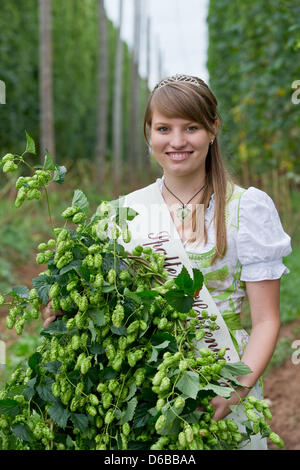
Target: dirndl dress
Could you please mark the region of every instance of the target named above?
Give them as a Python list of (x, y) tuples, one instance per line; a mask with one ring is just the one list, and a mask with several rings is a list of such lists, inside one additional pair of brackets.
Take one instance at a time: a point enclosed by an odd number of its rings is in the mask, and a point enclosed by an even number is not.
[[(242, 326), (240, 317), (243, 302), (246, 296), (246, 281), (259, 281), (277, 279), (291, 271), (283, 264), (283, 258), (291, 253), (291, 238), (283, 229), (278, 213), (273, 201), (268, 194), (254, 187), (244, 188), (234, 184), (234, 190), (226, 205), (225, 217), (228, 249), (223, 259), (218, 259), (212, 267), (211, 261), (215, 253), (216, 238), (213, 219), (215, 202), (213, 194), (205, 214), (205, 221), (208, 237), (208, 244), (195, 246), (188, 242), (182, 243), (193, 267), (200, 270), (204, 276), (204, 283), (215, 302), (225, 321), (238, 354), (241, 358), (249, 338), (248, 334)], [(247, 450), (267, 450), (267, 439), (253, 436), (250, 443), (241, 448)], [(226, 418), (234, 418), (242, 433), (246, 429), (239, 423), (247, 419), (243, 412), (243, 408), (241, 404), (239, 414), (231, 412)], [(263, 399), (263, 389), (261, 378), (250, 391), (248, 395), (255, 395), (258, 399)], [(158, 178), (157, 182), (162, 192), (163, 178)]]

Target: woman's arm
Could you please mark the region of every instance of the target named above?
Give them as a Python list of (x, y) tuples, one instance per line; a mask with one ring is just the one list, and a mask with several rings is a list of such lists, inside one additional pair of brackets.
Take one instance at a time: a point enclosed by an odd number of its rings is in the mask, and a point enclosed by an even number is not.
[[(280, 279), (255, 282), (246, 282), (246, 288), (250, 307), (252, 326), (250, 337), (241, 360), (252, 370), (252, 373), (238, 378), (239, 382), (244, 386), (252, 388), (262, 375), (268, 364), (273, 354), (277, 342), (280, 325)], [(234, 392), (229, 400), (221, 397), (215, 397), (211, 402), (215, 408), (215, 412), (214, 419), (218, 420), (226, 417), (231, 411), (228, 406), (238, 404), (239, 398)], [(249, 388), (238, 388), (237, 391), (240, 397), (245, 397), (249, 392)]]
[(44, 322), (43, 324), (43, 328), (47, 328), (52, 322), (56, 320), (57, 316), (63, 316), (64, 314), (65, 313), (61, 310), (57, 311), (59, 312), (54, 312), (52, 306), (52, 302), (51, 299), (45, 307), (44, 304), (41, 308), (42, 318)]
[(250, 367), (252, 373), (240, 378), (240, 382), (244, 385), (252, 387), (262, 375), (272, 356), (277, 342), (280, 326), (280, 279), (268, 280), (256, 282), (246, 282), (246, 287), (250, 308), (252, 325), (250, 337), (241, 360)]

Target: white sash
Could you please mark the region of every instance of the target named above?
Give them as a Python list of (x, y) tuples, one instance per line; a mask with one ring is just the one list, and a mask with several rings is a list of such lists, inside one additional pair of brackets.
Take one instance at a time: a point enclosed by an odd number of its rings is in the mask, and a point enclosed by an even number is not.
[[(136, 245), (149, 246), (155, 251), (164, 254), (166, 257), (164, 268), (169, 274), (169, 278), (175, 278), (180, 272), (184, 265), (193, 279), (193, 273), (192, 266), (173, 221), (168, 208), (163, 198), (157, 182), (126, 195), (122, 202), (122, 206), (134, 209), (139, 215), (127, 223), (132, 236), (130, 243), (124, 243), (120, 236), (118, 242), (124, 246), (126, 250), (131, 251)], [(220, 329), (212, 331), (208, 331), (205, 337), (198, 343), (199, 348), (204, 347), (209, 348), (216, 351), (224, 347), (226, 348), (226, 360), (232, 362), (238, 362), (240, 358), (234, 346), (228, 329), (212, 297), (204, 284), (198, 296), (194, 298), (193, 309), (199, 313), (199, 318), (201, 318), (201, 311), (205, 310), (210, 314), (217, 314), (216, 322)]]

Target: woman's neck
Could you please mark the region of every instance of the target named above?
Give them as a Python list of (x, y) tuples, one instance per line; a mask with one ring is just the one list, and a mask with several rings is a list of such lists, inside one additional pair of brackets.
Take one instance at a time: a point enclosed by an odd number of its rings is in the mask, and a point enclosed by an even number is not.
[[(206, 183), (206, 179), (204, 174), (204, 177), (200, 177), (196, 175), (194, 178), (188, 177), (189, 178), (181, 177), (175, 177), (168, 175), (163, 175), (163, 180), (168, 189), (178, 197), (182, 202), (186, 204), (193, 195), (197, 193)], [(167, 192), (166, 188), (164, 188)]]

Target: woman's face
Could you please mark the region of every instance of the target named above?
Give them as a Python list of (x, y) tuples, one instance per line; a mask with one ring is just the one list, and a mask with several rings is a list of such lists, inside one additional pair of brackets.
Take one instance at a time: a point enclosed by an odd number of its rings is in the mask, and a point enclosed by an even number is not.
[(152, 123), (150, 132), (154, 157), (164, 170), (165, 176), (186, 176), (198, 174), (201, 176), (205, 176), (205, 162), (209, 147), (209, 143), (215, 136), (200, 125), (199, 123), (180, 118), (168, 118), (154, 110), (152, 117)]

